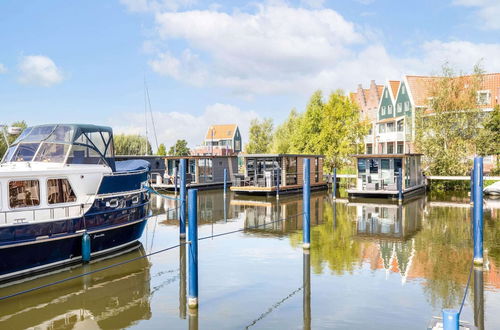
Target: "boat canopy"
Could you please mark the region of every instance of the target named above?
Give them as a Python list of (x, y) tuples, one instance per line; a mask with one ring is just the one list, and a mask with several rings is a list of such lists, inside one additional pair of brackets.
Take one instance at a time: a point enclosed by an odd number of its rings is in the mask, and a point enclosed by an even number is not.
[(2, 163), (15, 162), (46, 162), (76, 164), (104, 164), (110, 166), (114, 172), (115, 167), (113, 137), (112, 128), (104, 126), (73, 124), (54, 124), (52, 125), (43, 125), (26, 128), (9, 148), (2, 159)]

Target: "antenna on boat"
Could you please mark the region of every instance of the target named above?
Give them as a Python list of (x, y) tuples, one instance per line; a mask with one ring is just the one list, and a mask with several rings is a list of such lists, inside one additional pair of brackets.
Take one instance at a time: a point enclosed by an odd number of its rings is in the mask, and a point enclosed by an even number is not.
[(156, 149), (160, 148), (159, 147), (156, 131), (153, 115), (152, 110), (148, 88), (145, 75), (144, 76), (145, 100), (144, 99), (145, 104), (145, 109), (146, 129), (146, 156), (147, 154), (148, 133), (148, 129), (147, 122), (148, 121), (147, 114), (148, 107), (149, 105), (149, 109), (152, 125), (154, 137), (155, 139)]

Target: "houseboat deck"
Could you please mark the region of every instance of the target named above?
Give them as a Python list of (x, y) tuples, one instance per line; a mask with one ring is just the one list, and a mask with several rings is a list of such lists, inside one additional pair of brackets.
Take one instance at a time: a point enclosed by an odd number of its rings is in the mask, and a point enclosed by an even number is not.
[[(272, 195), (276, 193), (278, 189), (277, 186), (268, 187), (250, 186), (234, 186), (230, 188), (230, 190), (239, 194)], [(302, 191), (303, 187), (302, 185), (291, 185), (287, 186), (280, 186), (279, 191), (280, 195), (283, 194), (288, 194), (297, 193)], [(329, 188), (327, 182), (321, 183), (310, 183), (311, 190), (320, 190)]]

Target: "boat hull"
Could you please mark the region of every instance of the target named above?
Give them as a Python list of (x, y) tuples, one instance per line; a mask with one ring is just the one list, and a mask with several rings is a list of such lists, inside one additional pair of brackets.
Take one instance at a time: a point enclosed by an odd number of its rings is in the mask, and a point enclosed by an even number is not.
[[(81, 262), (82, 258), (82, 238), (83, 232), (42, 240), (26, 242), (0, 248), (0, 283), (15, 278), (32, 275), (50, 269), (65, 266), (69, 264)], [(105, 228), (98, 228), (89, 231), (91, 246), (91, 256), (94, 257), (114, 252), (120, 249), (125, 248), (137, 241), (141, 236), (146, 224), (147, 218), (143, 218), (138, 220), (118, 225)]]

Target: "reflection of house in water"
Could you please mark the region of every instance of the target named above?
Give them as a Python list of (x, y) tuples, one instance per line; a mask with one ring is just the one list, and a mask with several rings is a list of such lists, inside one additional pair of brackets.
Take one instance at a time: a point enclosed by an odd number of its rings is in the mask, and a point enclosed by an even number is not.
[[(80, 328), (84, 329), (127, 328), (141, 320), (148, 319), (152, 316), (149, 303), (150, 293), (150, 265), (148, 259), (144, 258), (131, 263), (72, 281), (44, 291), (23, 296), (15, 301), (9, 300), (3, 301), (0, 305), (0, 329), (24, 329), (28, 328), (53, 329), (67, 329)], [(144, 250), (141, 245), (140, 249), (90, 265), (88, 271), (144, 255)], [(44, 278), (43, 283), (59, 280), (80, 273), (79, 266), (73, 270), (67, 270)], [(7, 290), (19, 291), (34, 286), (33, 282), (29, 281), (3, 290), (2, 297)]]
[(357, 210), (356, 238), (364, 240), (376, 241), (378, 250), (368, 249), (364, 252), (364, 258), (370, 259), (372, 263), (372, 268), (378, 269), (383, 268), (389, 273), (389, 271), (400, 273), (402, 277), (402, 282), (405, 283), (411, 267), (415, 253), (415, 245), (412, 237), (420, 230), (424, 213), (425, 198), (418, 198), (410, 201), (402, 205), (377, 203), (349, 203), (349, 205), (355, 206)]
[[(267, 232), (277, 234), (284, 234), (296, 230), (302, 229), (302, 210), (303, 204), (301, 196), (296, 197), (290, 196), (286, 198), (281, 198), (278, 203), (275, 198), (267, 199), (263, 197), (244, 197), (242, 196), (231, 201), (231, 206), (234, 212), (245, 219), (245, 227), (247, 231), (254, 232)], [(311, 193), (311, 225), (315, 225), (323, 222), (323, 206), (325, 195), (323, 192)], [(286, 219), (286, 221), (278, 221), (281, 219)]]

